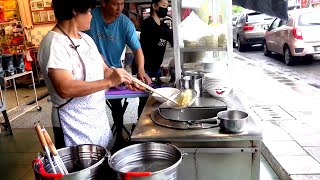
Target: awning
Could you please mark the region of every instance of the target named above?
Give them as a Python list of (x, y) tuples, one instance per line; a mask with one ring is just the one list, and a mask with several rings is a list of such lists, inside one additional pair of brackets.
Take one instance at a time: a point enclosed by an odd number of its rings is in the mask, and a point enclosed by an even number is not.
[(234, 6), (235, 5), (242, 6), (242, 7), (256, 11), (272, 16), (278, 17), (282, 19), (288, 19), (288, 4), (287, 0), (232, 0)]

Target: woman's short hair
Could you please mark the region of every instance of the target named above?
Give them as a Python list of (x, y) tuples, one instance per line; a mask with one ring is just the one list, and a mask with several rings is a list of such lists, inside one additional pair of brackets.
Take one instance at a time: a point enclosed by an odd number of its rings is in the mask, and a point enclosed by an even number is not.
[(89, 9), (93, 9), (96, 5), (96, 0), (52, 0), (52, 8), (53, 6), (55, 16), (58, 22), (60, 22), (64, 20), (68, 20), (72, 19), (75, 15), (74, 12), (77, 13), (86, 13)]
[(151, 6), (150, 9), (150, 14), (154, 13), (153, 12), (153, 4), (154, 4), (158, 5), (156, 4), (162, 0), (152, 0)]

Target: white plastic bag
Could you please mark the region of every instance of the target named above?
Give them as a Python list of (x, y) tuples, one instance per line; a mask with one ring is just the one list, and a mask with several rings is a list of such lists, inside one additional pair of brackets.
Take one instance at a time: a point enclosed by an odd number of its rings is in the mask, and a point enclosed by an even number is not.
[(192, 47), (200, 45), (200, 39), (205, 36), (210, 35), (210, 30), (208, 25), (204, 22), (192, 11), (189, 16), (184, 19), (179, 25), (178, 29), (179, 37), (179, 43), (180, 47)]

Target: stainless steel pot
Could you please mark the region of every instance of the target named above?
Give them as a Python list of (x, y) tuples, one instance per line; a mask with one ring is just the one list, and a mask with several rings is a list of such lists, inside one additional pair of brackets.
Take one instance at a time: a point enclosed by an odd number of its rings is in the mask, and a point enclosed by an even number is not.
[[(103, 147), (96, 145), (91, 145), (87, 144), (89, 145), (84, 145), (72, 146), (64, 148), (58, 150), (58, 153), (66, 167), (69, 173), (69, 174), (61, 176), (61, 174), (57, 176), (53, 174), (53, 171), (47, 159), (43, 157), (39, 159), (36, 159), (33, 163), (33, 167), (36, 180), (53, 179), (53, 177), (57, 179), (69, 180), (92, 179), (107, 179), (107, 177), (111, 175), (107, 173), (111, 172), (110, 171), (107, 161), (108, 157), (110, 157), (110, 153)], [(54, 162), (55, 169), (58, 169), (56, 163)]]
[(222, 111), (217, 114), (218, 120), (220, 120), (220, 127), (222, 131), (224, 131), (234, 133), (239, 133), (244, 131), (247, 121), (248, 118), (248, 114), (242, 111), (236, 110), (229, 110), (225, 111)]
[(199, 75), (191, 75), (189, 76), (184, 76), (180, 81), (180, 86), (185, 89), (192, 89), (196, 91), (197, 93), (197, 97), (201, 96), (202, 84), (202, 77)]
[(178, 167), (182, 160), (182, 154), (180, 150), (173, 145), (157, 143), (151, 142), (146, 143), (138, 144), (129, 146), (120, 150), (111, 156), (109, 160), (109, 165), (114, 171), (118, 173), (118, 177), (122, 180), (177, 180), (177, 175)]

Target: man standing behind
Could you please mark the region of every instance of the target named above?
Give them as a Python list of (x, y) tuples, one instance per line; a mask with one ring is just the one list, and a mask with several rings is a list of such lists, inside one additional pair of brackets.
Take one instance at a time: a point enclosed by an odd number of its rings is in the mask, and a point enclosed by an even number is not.
[[(96, 44), (100, 53), (104, 56), (106, 62), (109, 67), (114, 66), (112, 67), (120, 68), (122, 67), (120, 58), (126, 44), (132, 49), (135, 57), (135, 62), (138, 67), (137, 78), (150, 85), (151, 81), (149, 76), (145, 73), (144, 66), (144, 58), (140, 43), (137, 36), (135, 27), (134, 26), (130, 19), (123, 14), (122, 13), (124, 6), (124, 0), (101, 0), (103, 5), (92, 10), (92, 19), (91, 23), (90, 30), (86, 32), (89, 36), (90, 35)], [(120, 115), (118, 109), (122, 108), (121, 107), (121, 99), (116, 99), (112, 100), (108, 100), (111, 105), (112, 115), (118, 128), (123, 122), (116, 122)], [(117, 129), (117, 139), (122, 140), (122, 129)]]
[(98, 47), (101, 54), (106, 58), (106, 62), (109, 67), (113, 66), (117, 68), (121, 68), (121, 62), (120, 60), (121, 56), (126, 44), (133, 50), (135, 58), (136, 63), (138, 67), (137, 77), (146, 83), (150, 84), (151, 80), (145, 72), (144, 67), (144, 58), (140, 43), (137, 36), (135, 27), (129, 18), (122, 14), (122, 11), (124, 7), (124, 0), (102, 0), (102, 6), (96, 8), (92, 10), (92, 15), (91, 28), (86, 33), (92, 37)]

